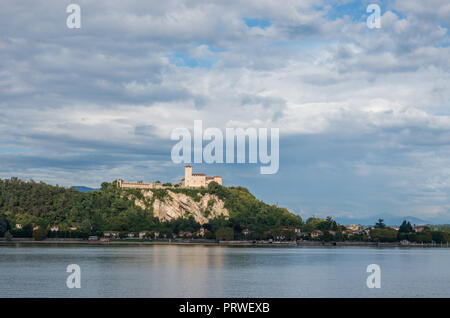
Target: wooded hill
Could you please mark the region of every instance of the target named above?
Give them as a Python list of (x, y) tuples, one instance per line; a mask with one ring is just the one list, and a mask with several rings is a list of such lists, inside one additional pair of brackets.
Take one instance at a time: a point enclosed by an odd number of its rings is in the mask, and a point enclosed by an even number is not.
[[(78, 227), (80, 231), (88, 233), (98, 233), (106, 230), (127, 231), (156, 230), (169, 233), (181, 231), (197, 231), (201, 225), (188, 216), (169, 222), (162, 222), (153, 216), (152, 207), (140, 207), (135, 205), (135, 198), (142, 196), (142, 192), (138, 190), (117, 189), (116, 183), (103, 183), (99, 191), (81, 192), (72, 188), (48, 185), (42, 182), (28, 181), (23, 181), (17, 178), (0, 180), (0, 214), (8, 223), (8, 228), (13, 228), (18, 223), (28, 228), (37, 225), (47, 229), (56, 224), (60, 231), (67, 231), (71, 228)], [(256, 233), (260, 233), (284, 226), (294, 226), (299, 227), (304, 223), (300, 217), (291, 213), (286, 209), (267, 204), (257, 199), (245, 187), (224, 187), (212, 182), (207, 188), (196, 189), (171, 188), (170, 191), (187, 194), (196, 200), (203, 194), (207, 193), (217, 195), (219, 199), (223, 200), (230, 215), (228, 220), (222, 217), (213, 219), (204, 226), (213, 232), (220, 227), (232, 227), (236, 233), (240, 233), (242, 229), (247, 228)], [(154, 190), (155, 197), (162, 199), (167, 195), (167, 190)]]

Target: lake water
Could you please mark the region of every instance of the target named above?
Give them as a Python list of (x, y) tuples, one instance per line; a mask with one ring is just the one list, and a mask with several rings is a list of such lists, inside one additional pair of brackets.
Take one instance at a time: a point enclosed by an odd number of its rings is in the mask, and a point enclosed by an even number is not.
[[(0, 246), (0, 297), (450, 297), (450, 248), (386, 248), (362, 247), (246, 248), (193, 246), (144, 246), (140, 247), (88, 246), (31, 247), (30, 246)], [(70, 264), (78, 264), (81, 268), (81, 289), (69, 289), (66, 285), (67, 274), (66, 267)], [(367, 274), (366, 269), (369, 264), (378, 264), (381, 268), (381, 289), (369, 289), (366, 285)]]

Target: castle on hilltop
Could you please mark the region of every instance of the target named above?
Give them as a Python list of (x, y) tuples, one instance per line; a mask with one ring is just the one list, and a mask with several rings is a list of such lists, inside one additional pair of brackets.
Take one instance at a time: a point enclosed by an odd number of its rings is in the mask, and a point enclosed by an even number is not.
[[(220, 185), (222, 185), (222, 177), (220, 176), (209, 177), (202, 173), (192, 173), (192, 166), (187, 165), (189, 166), (185, 166), (185, 177), (181, 179), (179, 186), (186, 188), (194, 188), (207, 187), (212, 181), (216, 182)], [(126, 182), (121, 179), (117, 179), (117, 185), (119, 188), (138, 189), (158, 189), (169, 188), (173, 186), (166, 186), (158, 182), (150, 182), (146, 183), (142, 182)]]
[(219, 183), (217, 184), (222, 185), (222, 177), (220, 176), (209, 177), (202, 173), (192, 173), (192, 167), (188, 165), (189, 166), (185, 166), (185, 176), (186, 177), (181, 180), (181, 186), (184, 187), (188, 188), (207, 187), (209, 183), (214, 182), (212, 181)]

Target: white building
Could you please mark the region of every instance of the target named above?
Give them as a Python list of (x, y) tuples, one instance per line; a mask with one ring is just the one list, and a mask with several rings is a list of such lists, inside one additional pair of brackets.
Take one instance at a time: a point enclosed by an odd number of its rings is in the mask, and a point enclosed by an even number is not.
[(202, 173), (192, 173), (192, 166), (185, 166), (185, 176), (182, 180), (182, 186), (185, 187), (189, 188), (206, 187), (209, 185), (208, 184), (214, 181), (220, 185), (222, 185), (222, 177), (220, 176), (209, 177)]

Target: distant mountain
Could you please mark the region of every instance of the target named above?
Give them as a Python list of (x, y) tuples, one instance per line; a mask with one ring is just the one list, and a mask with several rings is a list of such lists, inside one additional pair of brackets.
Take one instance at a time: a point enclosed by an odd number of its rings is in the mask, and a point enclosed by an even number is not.
[(404, 219), (408, 221), (412, 224), (420, 225), (425, 224), (438, 224), (435, 222), (421, 219), (416, 217), (410, 216), (398, 216), (386, 215), (384, 216), (380, 215), (378, 216), (359, 218), (354, 218), (336, 217), (336, 221), (341, 224), (346, 225), (354, 224), (369, 225), (374, 225), (380, 218), (384, 219), (384, 223), (389, 226), (400, 226)]
[(72, 188), (81, 192), (85, 192), (96, 191), (100, 190), (100, 188), (93, 188), (82, 186), (73, 186)]

